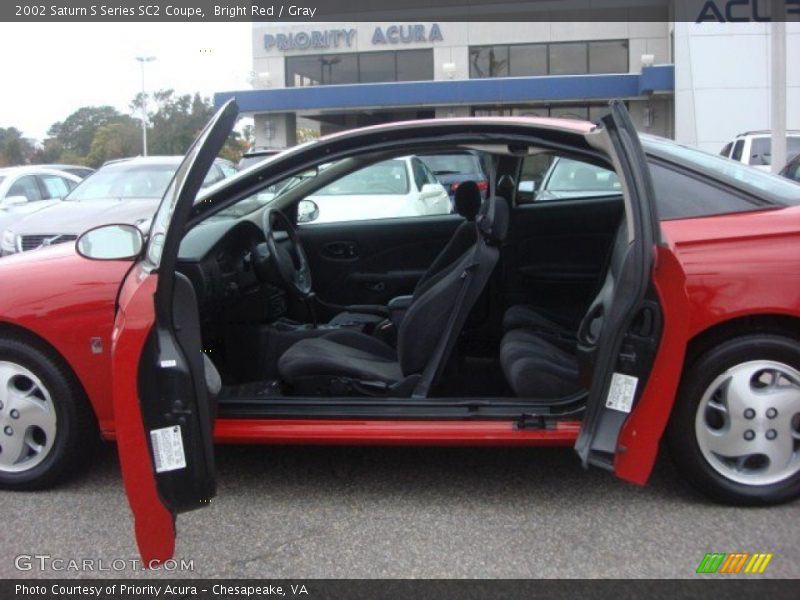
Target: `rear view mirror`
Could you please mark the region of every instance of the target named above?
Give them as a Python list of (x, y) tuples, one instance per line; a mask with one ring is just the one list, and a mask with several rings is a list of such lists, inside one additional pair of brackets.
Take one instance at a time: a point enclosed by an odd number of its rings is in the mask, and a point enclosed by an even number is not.
[(423, 197), (429, 197), (438, 196), (443, 194), (443, 189), (441, 184), (432, 183), (428, 183), (423, 185), (420, 191), (420, 195)]
[(0, 203), (0, 207), (7, 208), (23, 205), (27, 203), (28, 199), (24, 196), (18, 195), (5, 197)]
[(139, 228), (129, 224), (104, 225), (84, 232), (76, 241), (76, 249), (79, 255), (92, 260), (130, 260), (138, 257), (144, 246), (144, 238)]
[(297, 223), (307, 223), (315, 221), (319, 216), (319, 207), (314, 201), (306, 199), (298, 202), (297, 217)]

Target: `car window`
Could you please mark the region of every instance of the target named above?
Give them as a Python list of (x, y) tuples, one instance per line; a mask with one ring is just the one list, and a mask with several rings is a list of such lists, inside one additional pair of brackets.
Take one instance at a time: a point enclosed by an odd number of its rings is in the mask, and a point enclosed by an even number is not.
[(213, 164), (210, 169), (203, 182), (202, 186), (203, 188), (208, 187), (220, 181), (226, 177), (218, 164)]
[(42, 175), (40, 178), (46, 192), (48, 199), (61, 199), (65, 197), (72, 188), (69, 184), (71, 183), (70, 181), (58, 176), (52, 175)]
[(140, 164), (124, 162), (105, 166), (88, 178), (69, 195), (68, 199), (72, 201), (86, 201), (116, 199), (158, 199), (162, 198), (179, 164)]
[(42, 200), (42, 194), (34, 175), (28, 175), (20, 178), (10, 186), (6, 196), (24, 196), (29, 202)]
[(728, 157), (730, 156), (731, 146), (732, 148), (732, 143), (727, 143), (723, 148), (720, 153), (721, 156)]
[(306, 200), (316, 203), (316, 209), (307, 205), (303, 208), (306, 214), (315, 214), (314, 219), (302, 223), (303, 226), (331, 223), (377, 219), (405, 218), (449, 214), (451, 210), (450, 198), (444, 188), (440, 188), (440, 193), (422, 196), (417, 185), (418, 181), (424, 185), (428, 176), (423, 169), (414, 167), (414, 159), (392, 159), (371, 165), (345, 175), (307, 196)]
[(421, 156), (420, 158), (429, 168), (436, 175), (469, 174), (481, 174), (481, 169), (478, 159), (475, 155), (466, 153), (459, 153), (455, 154), (442, 154)]
[(731, 187), (739, 189), (767, 202), (795, 205), (800, 204), (800, 192), (796, 184), (786, 179), (772, 175), (738, 162), (733, 162), (716, 155), (670, 141), (663, 138), (642, 134), (640, 138), (648, 155), (653, 155)]
[(649, 162), (650, 170), (656, 195), (657, 208), (660, 219), (666, 220), (716, 215), (764, 209), (764, 207), (731, 190), (727, 190), (697, 176), (690, 175), (674, 167), (656, 162)]
[(583, 199), (618, 195), (622, 193), (622, 187), (616, 174), (611, 170), (588, 163), (565, 157), (554, 157), (550, 155), (528, 156), (523, 162), (522, 174), (518, 188), (518, 203)]
[(744, 144), (744, 140), (740, 139), (734, 144), (733, 151), (730, 157), (733, 160), (737, 161), (741, 161), (743, 150)]
[[(756, 166), (767, 166), (771, 165), (771, 156), (772, 152), (771, 145), (771, 137), (757, 137), (752, 140), (749, 164)], [(787, 137), (787, 156), (792, 157), (800, 152), (800, 137)]]
[(423, 164), (420, 160), (416, 158), (412, 160), (412, 164), (414, 175), (415, 182), (417, 190), (421, 190), (424, 185), (428, 183), (427, 174)]
[(224, 163), (219, 166), (225, 178), (230, 177), (236, 174), (237, 172), (236, 168), (230, 165)]
[(322, 196), (378, 195), (404, 195), (410, 193), (409, 182), (405, 161), (401, 160), (389, 160), (369, 166), (347, 175), (315, 192), (315, 195)]

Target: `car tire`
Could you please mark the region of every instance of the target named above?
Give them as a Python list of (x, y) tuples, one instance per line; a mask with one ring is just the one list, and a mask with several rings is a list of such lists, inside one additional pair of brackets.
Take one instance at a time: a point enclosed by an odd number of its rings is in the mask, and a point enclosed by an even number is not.
[(99, 439), (96, 420), (83, 391), (71, 371), (51, 349), (36, 340), (21, 336), (0, 338), (0, 488), (15, 490), (32, 490), (48, 488), (62, 481), (84, 464)]
[(685, 371), (667, 431), (668, 449), (679, 469), (692, 485), (712, 499), (726, 504), (750, 506), (771, 505), (790, 501), (800, 496), (800, 345), (797, 340), (777, 335), (759, 334), (738, 337), (720, 344), (700, 356)]

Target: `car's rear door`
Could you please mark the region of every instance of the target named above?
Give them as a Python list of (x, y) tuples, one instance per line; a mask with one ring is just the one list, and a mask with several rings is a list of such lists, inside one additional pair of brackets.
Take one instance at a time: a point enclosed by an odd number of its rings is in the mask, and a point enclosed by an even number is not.
[(215, 493), (215, 480), (212, 436), (214, 411), (211, 403), (215, 374), (202, 355), (196, 301), (191, 283), (175, 271), (178, 250), (193, 203), (207, 173), (232, 128), (239, 111), (232, 100), (219, 110), (192, 145), (166, 193), (153, 222), (145, 255), (132, 268), (122, 285), (113, 335), (112, 368), (114, 395), (115, 427), (125, 489), (134, 516), (136, 537), (142, 559), (149, 565), (168, 559), (173, 555), (175, 536), (175, 518), (178, 513), (206, 506)]
[(611, 103), (611, 113), (602, 120), (608, 137), (609, 150), (616, 160), (626, 194), (627, 244), (618, 264), (611, 286), (602, 292), (609, 295), (595, 314), (588, 315), (579, 334), (579, 354), (582, 372), (590, 391), (580, 434), (575, 447), (584, 464), (604, 467), (631, 481), (643, 483), (649, 475), (678, 384), (685, 349), (688, 306), (685, 289), (685, 276), (679, 262), (661, 235), (652, 181), (644, 152), (624, 104), (616, 101)]

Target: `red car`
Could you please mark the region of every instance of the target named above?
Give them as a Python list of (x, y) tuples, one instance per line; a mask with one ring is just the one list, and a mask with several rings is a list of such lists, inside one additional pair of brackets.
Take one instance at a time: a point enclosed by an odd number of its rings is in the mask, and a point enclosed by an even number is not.
[[(47, 487), (80, 464), (97, 436), (116, 440), (140, 550), (145, 560), (164, 560), (173, 554), (176, 514), (205, 506), (215, 494), (213, 443), (486, 445), (574, 445), (582, 461), (640, 485), (648, 480), (664, 431), (673, 456), (687, 479), (716, 500), (742, 504), (769, 504), (795, 499), (800, 488), (800, 186), (664, 140), (637, 135), (623, 104), (616, 101), (600, 124), (529, 118), (429, 120), (355, 130), (305, 144), (197, 194), (238, 113), (234, 103), (222, 107), (189, 151), (153, 220), (147, 240), (134, 226), (108, 225), (85, 232), (73, 247), (60, 246), (0, 259), (0, 483), (7, 488)], [(491, 155), (490, 197), (483, 201), (476, 183), (461, 183), (454, 203), (459, 214), (316, 223), (313, 194), (362, 193), (365, 202), (380, 202), (381, 190), (409, 182), (368, 179), (366, 166), (398, 156), (459, 148)], [(535, 193), (548, 172), (546, 196)]]

